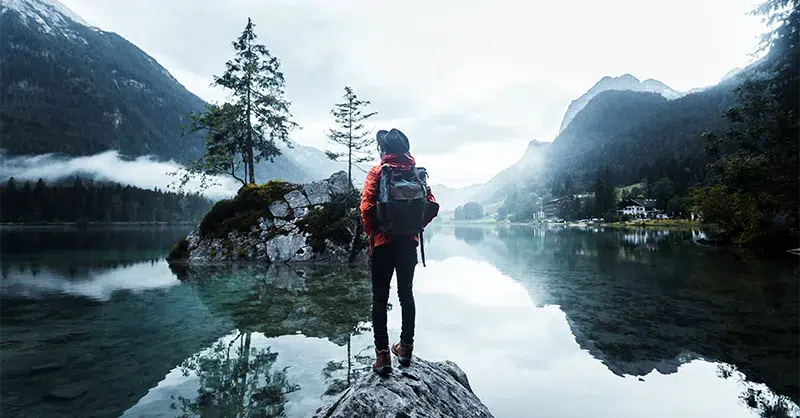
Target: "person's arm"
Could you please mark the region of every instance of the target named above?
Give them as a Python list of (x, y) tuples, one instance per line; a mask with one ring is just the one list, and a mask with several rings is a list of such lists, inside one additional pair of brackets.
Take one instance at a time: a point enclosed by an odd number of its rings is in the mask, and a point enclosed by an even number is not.
[(436, 200), (431, 190), (430, 186), (427, 186), (427, 197), (428, 203), (424, 220), (423, 227), (427, 226), (438, 214), (440, 206)]
[(376, 166), (369, 171), (366, 178), (363, 191), (362, 190), (360, 208), (362, 221), (366, 235), (371, 238), (374, 236), (377, 230), (377, 219), (376, 210), (378, 183), (380, 176), (380, 167)]

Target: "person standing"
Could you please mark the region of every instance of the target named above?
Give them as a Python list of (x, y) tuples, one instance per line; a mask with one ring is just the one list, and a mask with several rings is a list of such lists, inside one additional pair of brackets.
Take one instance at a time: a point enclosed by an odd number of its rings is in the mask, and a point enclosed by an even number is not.
[[(412, 288), (415, 268), (418, 262), (417, 251), (423, 229), (438, 215), (439, 205), (426, 182), (426, 171), (417, 167), (411, 153), (408, 139), (399, 129), (381, 130), (376, 135), (381, 162), (368, 172), (361, 198), (361, 215), (364, 228), (370, 242), (370, 260), (372, 287), (372, 318), (376, 360), (372, 368), (376, 373), (387, 374), (392, 372), (387, 322), (387, 307), (392, 275), (396, 273), (402, 320), (400, 340), (390, 348), (402, 366), (409, 366), (412, 358), (416, 312)], [(422, 254), (424, 264), (424, 241)]]

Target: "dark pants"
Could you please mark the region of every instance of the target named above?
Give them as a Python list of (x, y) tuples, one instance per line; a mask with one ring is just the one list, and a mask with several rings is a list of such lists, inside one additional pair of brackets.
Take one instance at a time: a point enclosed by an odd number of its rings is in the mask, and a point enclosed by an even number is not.
[(413, 344), (415, 321), (415, 306), (412, 288), (415, 267), (418, 261), (417, 257), (416, 242), (410, 239), (397, 239), (374, 249), (371, 261), (372, 291), (372, 317), (375, 347), (378, 351), (388, 349), (389, 345), (387, 326), (387, 306), (393, 272), (397, 273), (398, 296), (401, 304), (402, 324), (400, 340), (405, 344), (409, 345)]

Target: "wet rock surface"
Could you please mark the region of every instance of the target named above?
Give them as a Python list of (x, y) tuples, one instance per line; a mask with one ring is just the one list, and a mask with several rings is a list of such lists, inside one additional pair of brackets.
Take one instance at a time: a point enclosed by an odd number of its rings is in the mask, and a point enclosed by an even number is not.
[(432, 417), (484, 418), (493, 417), (488, 409), (472, 391), (465, 373), (453, 361), (429, 362), (415, 356), (410, 367), (402, 367), (393, 357), (393, 374), (383, 377), (371, 372), (357, 381), (341, 395), (330, 403), (318, 409), (312, 418), (361, 418)]

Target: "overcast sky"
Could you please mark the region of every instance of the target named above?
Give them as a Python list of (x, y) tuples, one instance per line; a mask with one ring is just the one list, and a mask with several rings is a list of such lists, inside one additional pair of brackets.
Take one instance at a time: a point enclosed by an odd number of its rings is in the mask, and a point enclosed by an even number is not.
[(408, 135), (419, 164), (427, 167), (433, 183), (460, 186), (483, 182), (518, 159), (531, 139), (550, 141), (555, 137), (567, 106), (602, 77), (630, 73), (640, 79), (655, 78), (680, 91), (714, 84), (731, 69), (749, 64), (762, 28), (759, 18), (748, 15), (752, 0), (677, 0), (671, 1), (609, 0), (605, 1), (433, 0), (382, 1), (378, 0), (60, 0), (91, 24), (119, 33), (159, 61), (187, 88), (207, 101), (222, 101), (225, 93), (208, 87), (214, 74), (220, 75), (232, 53), (231, 44), (251, 16), (260, 39), (282, 62), (293, 112), (303, 129), (292, 135), (297, 142), (326, 149), (325, 129), (331, 125), (330, 108), (340, 98), (344, 85), (349, 85), (379, 113), (372, 124), (377, 129), (397, 127)]

